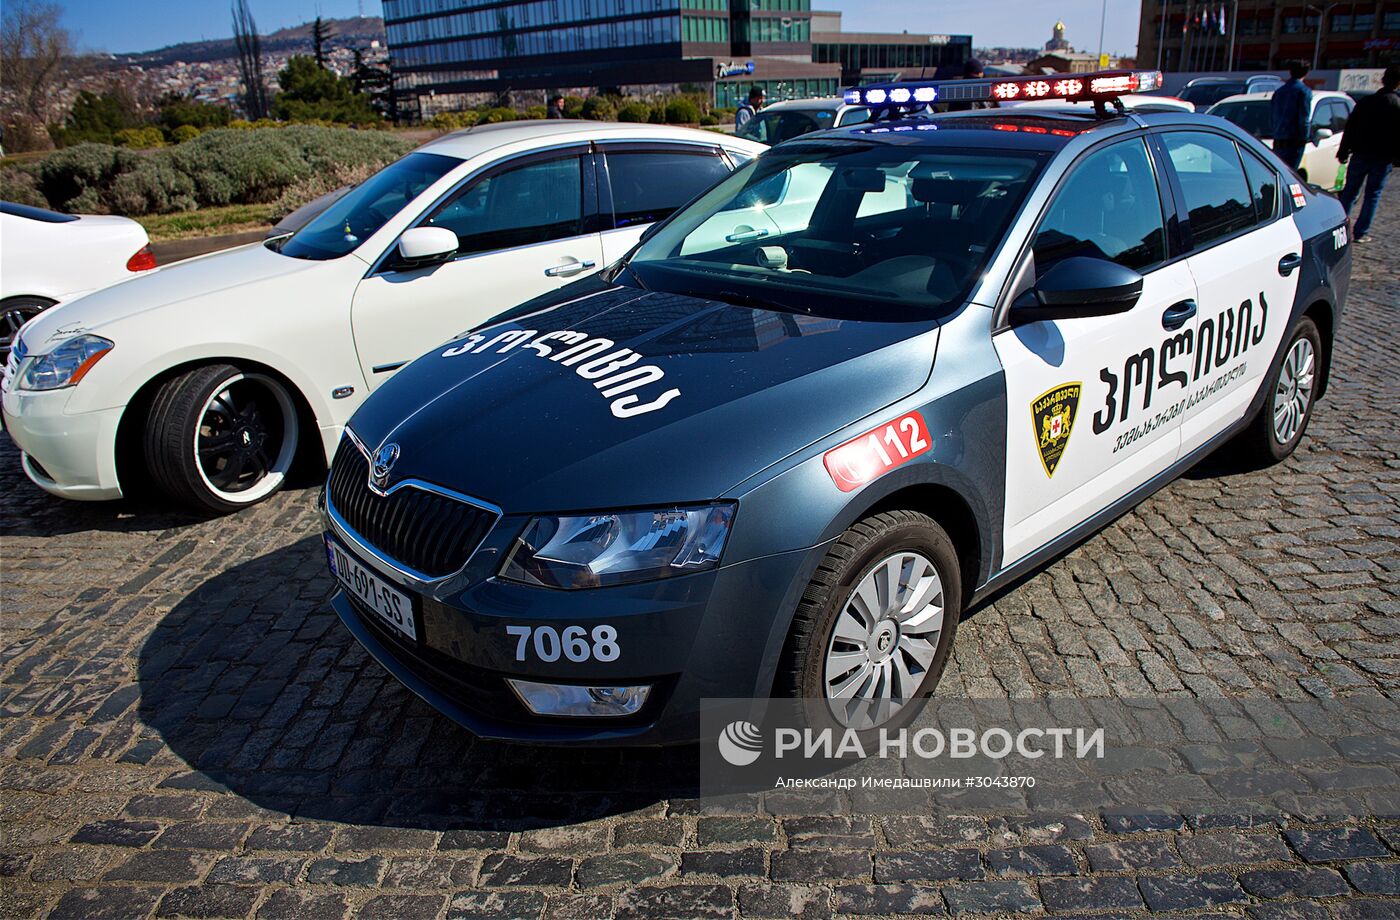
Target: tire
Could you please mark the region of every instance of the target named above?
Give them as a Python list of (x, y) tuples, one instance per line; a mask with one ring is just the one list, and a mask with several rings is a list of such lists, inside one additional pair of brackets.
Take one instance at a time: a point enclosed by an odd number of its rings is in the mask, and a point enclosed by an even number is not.
[[(914, 701), (930, 696), (945, 669), (961, 613), (961, 563), (951, 540), (933, 519), (914, 511), (901, 510), (872, 515), (853, 525), (832, 546), (814, 574), (799, 603), (778, 670), (774, 696), (826, 701), (824, 706), (808, 707), (808, 719), (821, 727), (851, 728), (859, 731), (905, 724), (917, 714), (919, 705), (889, 706), (882, 712), (877, 682), (864, 682), (872, 692), (868, 704), (841, 699), (843, 693), (861, 697), (861, 669), (868, 666), (873, 678), (883, 669), (892, 683), (890, 698)], [(896, 603), (883, 606), (872, 624), (870, 605), (862, 601), (862, 588), (873, 587), (894, 559), (900, 559)], [(936, 600), (937, 594), (916, 597), (925, 580), (911, 574), (919, 571), (935, 573), (941, 590), (942, 603), (926, 607), (922, 600)], [(935, 636), (928, 628), (938, 615), (931, 613), (932, 606), (941, 606), (941, 620)], [(859, 627), (867, 628), (865, 645), (849, 640)]]
[(1259, 467), (1275, 464), (1291, 455), (1301, 441), (1311, 417), (1317, 394), (1317, 372), (1324, 358), (1323, 344), (1317, 327), (1311, 319), (1304, 317), (1293, 328), (1281, 360), (1266, 380), (1264, 401), (1255, 417), (1239, 437), (1235, 445), (1239, 459), (1248, 465)]
[(0, 366), (8, 361), (14, 338), (23, 324), (49, 307), (54, 305), (57, 301), (35, 296), (22, 295), (9, 298), (0, 303)]
[(144, 435), (146, 465), (155, 483), (169, 496), (195, 511), (224, 514), (259, 503), (280, 489), (294, 460), (299, 439), (299, 423), (296, 406), (283, 383), (269, 375), (224, 364), (196, 368), (163, 383), (152, 398)]

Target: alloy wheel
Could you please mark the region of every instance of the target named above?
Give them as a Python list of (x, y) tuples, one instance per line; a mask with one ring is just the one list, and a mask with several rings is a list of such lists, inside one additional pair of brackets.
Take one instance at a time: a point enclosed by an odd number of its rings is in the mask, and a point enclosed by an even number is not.
[(203, 405), (194, 437), (196, 467), (203, 482), (215, 495), (227, 501), (244, 504), (257, 500), (279, 487), (293, 459), (297, 441), (295, 410), (285, 390), (278, 381), (261, 374), (237, 374), (225, 380)]
[(1313, 393), (1315, 364), (1315, 353), (1311, 341), (1301, 336), (1293, 343), (1284, 359), (1279, 375), (1273, 401), (1273, 416), (1274, 434), (1279, 444), (1287, 446), (1296, 436), (1306, 420)]
[(945, 603), (943, 583), (933, 562), (917, 552), (900, 551), (883, 558), (872, 567), (848, 595), (835, 621), (824, 664), (824, 683), (827, 702), (840, 724), (860, 731), (885, 723), (916, 695), (935, 658), (944, 621)]

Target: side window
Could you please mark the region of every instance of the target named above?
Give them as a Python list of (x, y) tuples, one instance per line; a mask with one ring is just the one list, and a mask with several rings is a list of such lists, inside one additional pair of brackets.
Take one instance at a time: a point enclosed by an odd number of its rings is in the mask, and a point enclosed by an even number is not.
[(478, 181), (441, 206), (424, 224), (452, 229), (458, 236), (460, 254), (506, 249), (575, 236), (581, 233), (582, 205), (582, 176), (580, 159), (575, 155), (561, 158), (534, 162), (501, 172)]
[(864, 108), (854, 108), (846, 110), (841, 115), (837, 126), (845, 126), (863, 123), (869, 120), (872, 113), (870, 109)]
[(1330, 126), (1335, 134), (1340, 134), (1344, 131), (1351, 108), (1347, 103), (1340, 100), (1335, 100), (1330, 103), (1332, 107), (1332, 114)]
[(1235, 144), (1221, 135), (1193, 132), (1173, 132), (1163, 136), (1170, 160), (1179, 180), (1185, 200), (1193, 245), (1198, 248), (1251, 226), (1255, 223), (1255, 209)]
[(1324, 100), (1315, 103), (1310, 122), (1310, 128), (1313, 129), (1330, 127), (1331, 117), (1331, 101)]
[(692, 153), (673, 151), (639, 152), (607, 152), (607, 169), (612, 195), (616, 228), (653, 223), (667, 216), (730, 173), (727, 164), (713, 151)]
[(1165, 233), (1156, 178), (1143, 140), (1116, 143), (1093, 152), (1080, 161), (1057, 192), (1036, 234), (1033, 249), (1038, 274), (1065, 257), (1084, 256), (1106, 259), (1140, 271), (1165, 259)]
[(1244, 149), (1241, 153), (1252, 196), (1256, 220), (1261, 223), (1269, 221), (1275, 214), (1279, 188), (1278, 174), (1251, 152)]

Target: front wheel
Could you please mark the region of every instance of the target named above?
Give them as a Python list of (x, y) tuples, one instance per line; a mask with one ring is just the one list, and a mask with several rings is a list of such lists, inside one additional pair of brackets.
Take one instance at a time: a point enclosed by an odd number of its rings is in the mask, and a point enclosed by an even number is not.
[(20, 329), (25, 323), (49, 307), (54, 305), (55, 301), (41, 297), (24, 295), (8, 298), (0, 303), (0, 365), (7, 363), (14, 340)]
[(921, 513), (900, 510), (873, 515), (853, 525), (832, 546), (803, 595), (790, 632), (778, 678), (777, 695), (825, 701), (821, 721), (860, 731), (903, 724), (917, 714), (917, 701), (931, 694), (944, 670), (961, 613), (961, 567), (952, 541), (935, 521)]
[(262, 501), (282, 487), (295, 456), (299, 435), (296, 408), (284, 384), (269, 375), (220, 364), (197, 368), (164, 383), (153, 398), (145, 432), (145, 450), (148, 469), (159, 487), (182, 504), (204, 512), (228, 513)]
[(1269, 465), (1284, 460), (1295, 451), (1306, 430), (1314, 406), (1323, 346), (1317, 326), (1311, 319), (1303, 317), (1294, 328), (1280, 363), (1267, 380), (1264, 402), (1255, 418), (1239, 437), (1238, 446), (1247, 462), (1259, 465)]

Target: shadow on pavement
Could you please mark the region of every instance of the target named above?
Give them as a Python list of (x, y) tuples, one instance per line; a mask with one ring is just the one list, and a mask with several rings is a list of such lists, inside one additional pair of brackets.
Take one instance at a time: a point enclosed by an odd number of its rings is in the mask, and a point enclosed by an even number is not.
[[(356, 644), (328, 606), (333, 589), (320, 537), (311, 537), (215, 575), (179, 602), (152, 632), (139, 653), (140, 717), (193, 772), (179, 772), (165, 782), (166, 787), (225, 789), (263, 807), (301, 818), (411, 827), (500, 830), (559, 825), (639, 809), (667, 798), (696, 795), (699, 757), (693, 748), (631, 749), (535, 748), (484, 742), (442, 717), (395, 681)], [(170, 756), (152, 739), (125, 756), (157, 762)]]

